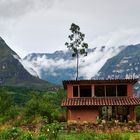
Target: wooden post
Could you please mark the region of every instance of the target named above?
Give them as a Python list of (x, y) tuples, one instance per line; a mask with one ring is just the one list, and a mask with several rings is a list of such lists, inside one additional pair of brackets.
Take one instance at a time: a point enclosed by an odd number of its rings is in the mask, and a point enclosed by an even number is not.
[(95, 95), (94, 85), (93, 83), (91, 87), (92, 89), (92, 97), (96, 96)]
[(136, 116), (134, 110), (134, 106), (130, 106), (129, 109), (129, 113), (130, 111), (129, 116), (130, 114), (129, 119), (130, 121), (135, 120), (136, 120)]

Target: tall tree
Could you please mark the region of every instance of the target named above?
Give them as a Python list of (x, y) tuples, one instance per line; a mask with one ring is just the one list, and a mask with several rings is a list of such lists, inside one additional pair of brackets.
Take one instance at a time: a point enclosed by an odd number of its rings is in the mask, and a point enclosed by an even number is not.
[(88, 44), (84, 42), (85, 34), (81, 33), (80, 31), (80, 27), (77, 25), (73, 23), (72, 22), (70, 29), (70, 31), (73, 33), (67, 37), (71, 40), (70, 41), (69, 44), (67, 41), (65, 44), (67, 47), (68, 48), (71, 50), (72, 50), (72, 57), (76, 57), (77, 67), (77, 71), (76, 80), (78, 80), (79, 68), (79, 56), (82, 55), (87, 56), (87, 54)]

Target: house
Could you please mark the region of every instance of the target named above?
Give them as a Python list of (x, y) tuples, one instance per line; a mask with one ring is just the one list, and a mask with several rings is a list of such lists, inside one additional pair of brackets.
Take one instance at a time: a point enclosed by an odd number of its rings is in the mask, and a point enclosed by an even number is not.
[(108, 120), (116, 119), (120, 121), (127, 121), (134, 120), (136, 119), (135, 112), (134, 110), (135, 106), (140, 105), (140, 99), (133, 96), (133, 86), (137, 81), (137, 79), (111, 79), (109, 80), (69, 80), (63, 81), (63, 85), (65, 90), (66, 90), (67, 96), (62, 102), (62, 107), (66, 107), (67, 109), (67, 120), (85, 121), (92, 122), (96, 122), (97, 118)]

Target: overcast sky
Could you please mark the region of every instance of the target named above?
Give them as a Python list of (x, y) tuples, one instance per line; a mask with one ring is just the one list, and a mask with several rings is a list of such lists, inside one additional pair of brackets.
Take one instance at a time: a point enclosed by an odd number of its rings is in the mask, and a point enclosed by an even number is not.
[(56, 50), (60, 50), (66, 48), (65, 42), (68, 41), (67, 37), (70, 33), (69, 29), (72, 22), (73, 23), (77, 24), (81, 27), (81, 32), (85, 33), (86, 37), (86, 42), (92, 47), (104, 45), (108, 46), (134, 44), (140, 43), (140, 0), (0, 0), (0, 36), (6, 41), (8, 45), (22, 57), (29, 53), (36, 52), (41, 52), (45, 53), (52, 52)]

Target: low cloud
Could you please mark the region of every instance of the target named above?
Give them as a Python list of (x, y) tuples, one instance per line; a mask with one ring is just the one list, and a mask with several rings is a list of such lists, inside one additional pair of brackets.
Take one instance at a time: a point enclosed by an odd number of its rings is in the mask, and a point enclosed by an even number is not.
[(48, 72), (52, 74), (50, 75), (57, 76), (56, 70), (57, 68), (61, 69), (74, 68), (76, 63), (75, 62), (74, 60), (70, 60), (58, 59), (60, 60), (48, 59), (45, 55), (41, 57), (37, 57), (37, 59), (31, 61), (25, 60), (24, 59), (24, 64), (27, 65), (35, 70), (41, 79), (41, 71), (50, 71)]
[[(120, 47), (104, 47), (100, 46), (102, 47), (98, 47), (92, 50), (95, 50), (87, 55), (87, 57), (81, 57), (79, 63), (79, 76), (81, 76), (85, 78), (85, 79), (89, 79), (95, 75), (105, 63), (108, 59), (119, 53), (121, 50), (125, 48), (124, 46)], [(29, 66), (29, 64), (31, 64), (30, 68), (31, 67), (37, 72), (41, 79), (41, 71), (48, 72), (53, 76), (60, 76), (60, 73), (57, 73), (57, 69), (62, 69), (62, 72), (65, 69), (75, 69), (76, 72), (76, 61), (75, 59), (71, 60), (69, 59), (65, 60), (60, 57), (60, 59), (58, 60), (50, 59), (45, 56), (45, 55), (41, 57), (37, 57), (37, 59), (35, 59), (29, 62), (28, 59), (23, 61), (27, 61)], [(61, 76), (63, 76), (63, 72), (61, 74)]]
[[(79, 69), (79, 76), (81, 76), (85, 78), (85, 79), (89, 79), (96, 75), (97, 73), (102, 67), (106, 62), (109, 59), (116, 55), (128, 45), (133, 44), (139, 44), (140, 42), (140, 30), (138, 29), (130, 29), (128, 30), (124, 30), (115, 32), (109, 35), (103, 36), (96, 39), (94, 43), (91, 42), (89, 45), (90, 49), (92, 48), (93, 49), (92, 52), (88, 53), (87, 57), (82, 57), (80, 58)], [(44, 71), (49, 71), (50, 74), (54, 76), (58, 76), (57, 75), (56, 69), (69, 69), (67, 68), (75, 69), (76, 72), (76, 60), (64, 59), (60, 58), (56, 60), (47, 58), (45, 55), (42, 57), (37, 57), (37, 59), (30, 62), (31, 63), (33, 68), (34, 68), (38, 71), (38, 75), (42, 69)], [(63, 77), (63, 72), (62, 75)]]
[(116, 55), (122, 50), (126, 47), (124, 46), (118, 47), (120, 46), (113, 47), (103, 46), (105, 47), (100, 46), (102, 47), (97, 47), (94, 52), (90, 53), (89, 53), (87, 57), (85, 57), (85, 62), (83, 63), (81, 63), (80, 72), (80, 76), (84, 76), (84, 78), (89, 79), (95, 75), (97, 74), (97, 73), (102, 67), (108, 59)]

